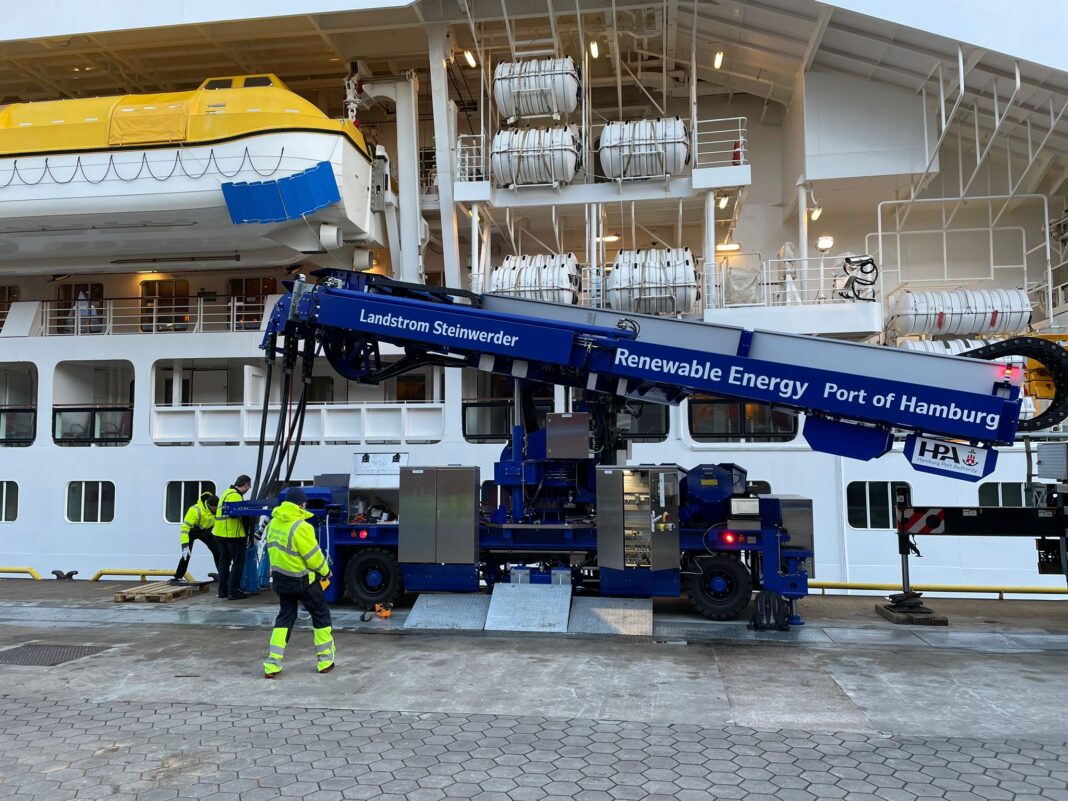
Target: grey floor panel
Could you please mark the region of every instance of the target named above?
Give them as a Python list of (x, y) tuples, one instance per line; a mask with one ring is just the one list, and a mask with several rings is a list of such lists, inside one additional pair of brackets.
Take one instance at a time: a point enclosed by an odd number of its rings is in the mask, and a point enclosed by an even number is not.
[(486, 624), (487, 614), (490, 607), (490, 596), (479, 593), (442, 594), (431, 593), (421, 593), (410, 611), (404, 624), (405, 629), (472, 630), (482, 630)]
[(494, 585), (485, 626), (486, 631), (501, 631), (567, 633), (571, 602), (571, 587), (563, 585), (503, 584)]
[(651, 636), (653, 629), (652, 601), (645, 599), (575, 597), (572, 602), (568, 633), (640, 636)]

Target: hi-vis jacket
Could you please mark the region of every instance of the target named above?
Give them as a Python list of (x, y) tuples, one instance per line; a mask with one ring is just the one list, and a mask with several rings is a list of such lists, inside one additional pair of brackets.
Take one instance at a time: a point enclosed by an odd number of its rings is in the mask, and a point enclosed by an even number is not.
[(190, 541), (189, 533), (192, 528), (201, 528), (210, 532), (215, 524), (215, 516), (202, 500), (198, 500), (196, 504), (190, 506), (185, 515), (180, 531), (181, 545), (188, 545)]
[(267, 530), (266, 543), (272, 571), (287, 576), (299, 578), (307, 576), (309, 583), (315, 579), (316, 574), (325, 577), (329, 572), (327, 561), (319, 547), (314, 528), (305, 521), (313, 515), (287, 500), (273, 510), (272, 518)]
[(245, 531), (241, 517), (230, 518), (223, 515), (223, 504), (230, 502), (239, 502), (243, 500), (241, 494), (231, 486), (221, 495), (219, 505), (219, 512), (213, 532), (216, 537), (231, 538), (245, 537)]

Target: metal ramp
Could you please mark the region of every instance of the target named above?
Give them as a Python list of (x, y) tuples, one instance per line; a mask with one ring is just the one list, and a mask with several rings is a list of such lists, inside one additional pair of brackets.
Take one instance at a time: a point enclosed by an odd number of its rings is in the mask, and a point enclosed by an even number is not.
[(539, 632), (544, 633), (567, 633), (571, 606), (571, 585), (520, 584), (499, 583), (494, 586), (485, 623), (485, 631)]
[(647, 599), (612, 598), (607, 597), (575, 597), (572, 603), (568, 633), (634, 636), (651, 636), (653, 632), (653, 616), (652, 601)]
[(480, 631), (485, 627), (491, 600), (489, 596), (479, 593), (438, 594), (421, 592), (403, 624), (405, 629), (467, 630)]

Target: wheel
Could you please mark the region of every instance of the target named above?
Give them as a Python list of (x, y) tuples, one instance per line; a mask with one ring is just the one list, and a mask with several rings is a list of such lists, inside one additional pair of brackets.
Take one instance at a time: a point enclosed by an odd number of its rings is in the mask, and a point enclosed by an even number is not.
[(357, 606), (370, 608), (377, 604), (392, 603), (402, 592), (402, 579), (400, 569), (395, 555), (391, 552), (375, 548), (359, 551), (350, 557), (345, 569), (345, 590)]
[(694, 559), (694, 572), (686, 576), (687, 592), (693, 606), (708, 618), (718, 620), (735, 619), (749, 604), (752, 591), (752, 579), (749, 571), (740, 559), (725, 555), (716, 555)]

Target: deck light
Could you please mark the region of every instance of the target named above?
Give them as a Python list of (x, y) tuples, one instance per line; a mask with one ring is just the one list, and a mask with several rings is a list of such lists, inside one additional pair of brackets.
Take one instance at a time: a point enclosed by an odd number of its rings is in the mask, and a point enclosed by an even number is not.
[(723, 50), (717, 50), (715, 54), (713, 63), (714, 69), (719, 70), (722, 66), (725, 54)]
[(810, 215), (810, 219), (814, 222), (819, 220), (821, 216), (823, 211), (822, 206), (816, 206), (811, 210)]
[(816, 244), (816, 249), (822, 253), (825, 253), (834, 247), (834, 240), (833, 236), (826, 235), (818, 237)]
[(471, 50), (464, 50), (464, 56), (468, 64), (472, 68), (476, 68), (477, 64), (475, 57)]
[(735, 252), (740, 250), (740, 244), (732, 242), (727, 243), (718, 243), (715, 247), (716, 252)]
[(599, 56), (599, 48), (597, 40), (593, 39), (590, 43), (590, 54), (593, 59), (597, 59)]
[(729, 197), (726, 195), (721, 196), (718, 204), (718, 208), (722, 210), (725, 209), (729, 201)]

